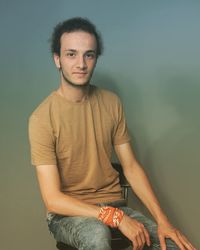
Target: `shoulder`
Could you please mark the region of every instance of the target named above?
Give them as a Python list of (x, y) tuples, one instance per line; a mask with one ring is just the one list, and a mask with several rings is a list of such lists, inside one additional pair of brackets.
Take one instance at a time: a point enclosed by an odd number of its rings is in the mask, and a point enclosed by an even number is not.
[(115, 93), (109, 90), (101, 88), (99, 88), (95, 86), (93, 86), (94, 91), (98, 97), (99, 97), (105, 102), (107, 102), (111, 104), (117, 104), (121, 102), (119, 96)]
[(48, 122), (50, 118), (52, 110), (54, 107), (56, 103), (56, 97), (55, 92), (53, 92), (43, 100), (32, 113), (29, 118), (29, 122), (33, 120), (40, 120), (40, 122)]

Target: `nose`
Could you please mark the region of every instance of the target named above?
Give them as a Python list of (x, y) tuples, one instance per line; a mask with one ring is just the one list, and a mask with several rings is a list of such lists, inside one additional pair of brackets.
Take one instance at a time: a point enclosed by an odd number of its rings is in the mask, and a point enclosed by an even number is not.
[(83, 69), (82, 70), (87, 68), (87, 66), (84, 56), (80, 55), (78, 58), (77, 62), (77, 66), (79, 69)]

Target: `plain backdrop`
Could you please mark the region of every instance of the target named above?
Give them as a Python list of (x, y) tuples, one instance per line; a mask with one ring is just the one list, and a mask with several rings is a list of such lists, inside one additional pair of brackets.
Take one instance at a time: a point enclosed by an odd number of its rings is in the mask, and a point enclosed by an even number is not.
[[(42, 100), (58, 87), (59, 81), (59, 75), (53, 63), (49, 47), (49, 40), (53, 27), (59, 22), (75, 16), (87, 17), (96, 24), (102, 34), (105, 46), (104, 55), (99, 59), (92, 83), (115, 92), (120, 96), (123, 102), (134, 149), (137, 158), (145, 169), (151, 181), (163, 208), (173, 223), (185, 233), (197, 247), (200, 247), (199, 230), (199, 208), (200, 204), (199, 195), (200, 186), (199, 182), (200, 170), (200, 119), (199, 115), (200, 95), (200, 34), (199, 30), (200, 22), (200, 1), (172, 0), (165, 1), (159, 0), (103, 0), (99, 1), (89, 0), (46, 0), (40, 1), (20, 0), (16, 1), (6, 0), (0, 0), (0, 9), (0, 118), (1, 131), (0, 140), (0, 157), (1, 163), (0, 186), (0, 239), (1, 249), (8, 250), (45, 250), (55, 250), (55, 241), (48, 231), (45, 219), (45, 210), (40, 195), (34, 168), (30, 162), (30, 155), (27, 131), (28, 118), (32, 112)], [(146, 212), (136, 197), (130, 193), (130, 206)]]

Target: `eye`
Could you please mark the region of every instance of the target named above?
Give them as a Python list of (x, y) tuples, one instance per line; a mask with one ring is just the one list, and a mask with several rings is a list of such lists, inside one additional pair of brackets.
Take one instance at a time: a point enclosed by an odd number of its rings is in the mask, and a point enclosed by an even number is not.
[(76, 56), (76, 53), (74, 52), (68, 52), (67, 51), (66, 56), (72, 58)]
[(85, 55), (85, 57), (89, 59), (94, 59), (96, 56), (94, 52), (90, 52)]

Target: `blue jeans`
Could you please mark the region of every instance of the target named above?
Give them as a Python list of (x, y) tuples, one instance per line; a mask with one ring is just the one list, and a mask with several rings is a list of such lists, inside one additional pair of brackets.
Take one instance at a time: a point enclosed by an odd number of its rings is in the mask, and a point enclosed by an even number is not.
[[(56, 241), (62, 242), (69, 245), (74, 247), (80, 250), (111, 250), (111, 232), (108, 226), (107, 226), (100, 221), (95, 218), (91, 217), (66, 217), (66, 216), (48, 213), (47, 217), (47, 221), (50, 232), (53, 234)], [(144, 224), (150, 235), (151, 242), (151, 246), (149, 247), (146, 246), (145, 249), (153, 249), (151, 250), (161, 249), (159, 241), (157, 234), (157, 225), (151, 220), (139, 212), (125, 206), (121, 206), (119, 202), (113, 202), (111, 203), (102, 203), (97, 205), (109, 205), (114, 207), (118, 207), (125, 212), (124, 213), (133, 218)], [(173, 241), (169, 239), (166, 239), (167, 249), (174, 250), (179, 249)]]

